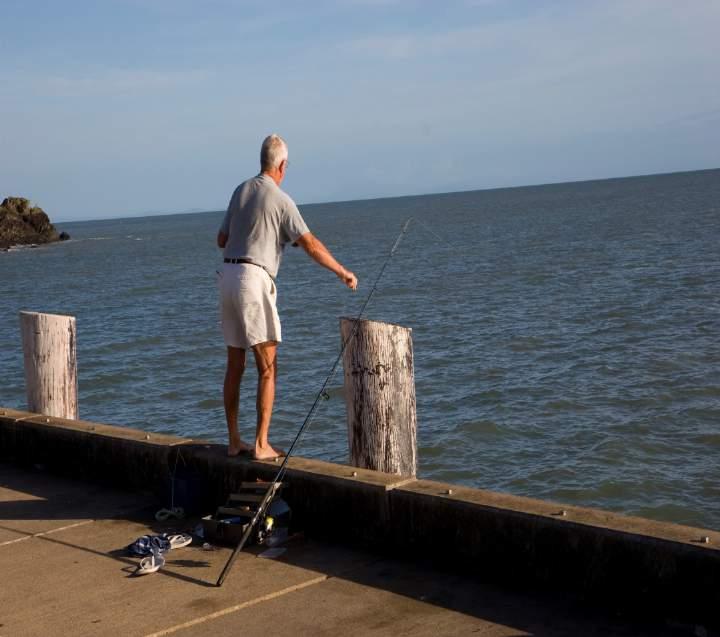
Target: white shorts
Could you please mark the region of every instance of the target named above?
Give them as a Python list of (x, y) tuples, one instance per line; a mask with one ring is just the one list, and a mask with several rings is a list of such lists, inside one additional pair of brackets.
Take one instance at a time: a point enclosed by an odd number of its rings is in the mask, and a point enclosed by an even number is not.
[(281, 327), (276, 305), (276, 287), (274, 281), (264, 269), (256, 265), (241, 263), (237, 264), (225, 263), (219, 282), (222, 326), (226, 346), (248, 349), (258, 344), (270, 341), (281, 342)]

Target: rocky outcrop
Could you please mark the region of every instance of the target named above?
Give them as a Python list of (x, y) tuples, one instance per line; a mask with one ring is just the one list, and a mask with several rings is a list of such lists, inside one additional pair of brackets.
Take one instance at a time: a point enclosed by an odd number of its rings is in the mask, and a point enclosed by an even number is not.
[(68, 239), (67, 233), (58, 233), (46, 214), (41, 208), (32, 206), (29, 200), (19, 197), (6, 197), (0, 206), (0, 251), (15, 245), (41, 244)]

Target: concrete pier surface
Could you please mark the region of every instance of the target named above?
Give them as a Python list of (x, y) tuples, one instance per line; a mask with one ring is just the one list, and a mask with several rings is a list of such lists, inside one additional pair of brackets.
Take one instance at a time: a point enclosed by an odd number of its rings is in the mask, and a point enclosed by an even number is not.
[(28, 468), (0, 463), (0, 637), (35, 635), (252, 635), (264, 636), (406, 635), (569, 636), (711, 635), (704, 629), (689, 625), (647, 624), (629, 616), (605, 615), (598, 608), (563, 594), (514, 592), (484, 584), (475, 577), (432, 568), (419, 561), (395, 560), (367, 551), (296, 536), (285, 545), (286, 553), (275, 559), (262, 558), (259, 546), (241, 553), (223, 588), (213, 586), (231, 549), (203, 550), (199, 543), (168, 552), (166, 566), (154, 575), (134, 576), (138, 558), (129, 557), (123, 549), (141, 534), (188, 530), (194, 526), (194, 519), (159, 523), (154, 518), (157, 502), (149, 496), (54, 475), (38, 467)]

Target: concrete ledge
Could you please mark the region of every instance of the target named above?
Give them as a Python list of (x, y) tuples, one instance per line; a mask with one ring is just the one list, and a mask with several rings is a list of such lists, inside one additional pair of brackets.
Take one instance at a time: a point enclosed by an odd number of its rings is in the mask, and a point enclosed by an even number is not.
[(635, 610), (665, 608), (680, 616), (717, 623), (720, 610), (720, 533), (712, 531), (636, 518), (586, 508), (569, 506), (424, 480), (396, 487), (389, 495), (395, 546), (411, 555), (424, 554), (471, 568), (511, 585), (541, 585), (560, 590), (570, 590), (617, 603), (630, 604)]
[(192, 442), (186, 439), (85, 421), (55, 418), (19, 411), (0, 408), (0, 456), (10, 456), (18, 462), (29, 464), (39, 464), (59, 473), (134, 489), (156, 490), (167, 482), (170, 455), (174, 447)]
[[(417, 480), (294, 456), (288, 463), (285, 497), (292, 508), (294, 519), (308, 535), (335, 541), (358, 543), (383, 551), (463, 566), (487, 581), (502, 581), (511, 585), (551, 587), (647, 612), (665, 612), (669, 617), (705, 625), (720, 625), (720, 532), (630, 517), (598, 510), (558, 504), (424, 480)], [(0, 407), (0, 457), (32, 464), (41, 464), (60, 473), (159, 493), (158, 506), (169, 506), (169, 484), (174, 475), (175, 493), (199, 509), (212, 510), (245, 480), (272, 479), (280, 468), (278, 463), (226, 457), (225, 446), (83, 421), (69, 421)]]

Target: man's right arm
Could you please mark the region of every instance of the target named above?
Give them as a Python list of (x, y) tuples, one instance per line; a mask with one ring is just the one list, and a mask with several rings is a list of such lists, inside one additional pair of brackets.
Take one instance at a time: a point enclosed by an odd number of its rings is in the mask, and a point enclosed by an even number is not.
[(336, 274), (343, 282), (347, 287), (353, 290), (357, 288), (358, 281), (354, 273), (346, 269), (334, 258), (330, 252), (322, 242), (310, 232), (306, 232), (299, 237), (296, 241), (315, 262)]

